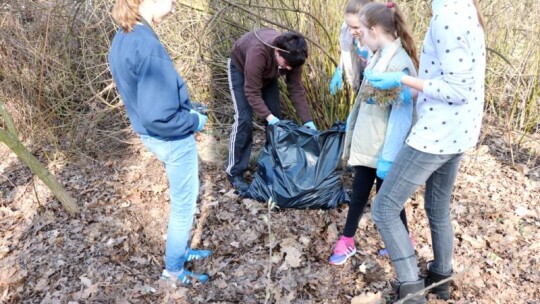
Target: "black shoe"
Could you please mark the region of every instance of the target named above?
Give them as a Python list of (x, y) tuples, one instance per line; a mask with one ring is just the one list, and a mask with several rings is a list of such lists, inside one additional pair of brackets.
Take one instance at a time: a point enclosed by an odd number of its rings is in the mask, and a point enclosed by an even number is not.
[(239, 193), (237, 194), (243, 195), (247, 193), (249, 188), (249, 186), (241, 175), (236, 175), (234, 176), (228, 176), (229, 179), (233, 188)]
[[(450, 299), (450, 285), (451, 281), (448, 281), (431, 289), (430, 292), (435, 293), (439, 299), (448, 300)], [(448, 275), (442, 275), (435, 272), (430, 269), (431, 263), (428, 263), (428, 275), (425, 279), (425, 286), (429, 286), (433, 284), (449, 278), (452, 274), (452, 272)]]
[[(401, 283), (398, 288), (397, 292), (398, 300), (402, 300), (406, 298), (410, 294), (414, 294), (420, 290), (424, 289), (424, 279), (419, 279), (418, 281), (408, 282)], [(425, 296), (423, 294), (417, 295), (411, 298), (404, 302), (408, 304), (420, 304), (427, 303)]]

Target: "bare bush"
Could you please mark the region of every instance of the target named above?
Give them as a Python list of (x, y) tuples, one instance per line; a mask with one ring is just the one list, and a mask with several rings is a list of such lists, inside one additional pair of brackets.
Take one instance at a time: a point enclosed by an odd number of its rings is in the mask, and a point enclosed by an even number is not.
[[(0, 92), (22, 133), (33, 141), (57, 144), (59, 137), (65, 151), (80, 151), (86, 153), (112, 152), (127, 139), (130, 133), (125, 115), (108, 70), (107, 57), (109, 46), (116, 29), (109, 15), (112, 1), (101, 0), (85, 1), (59, 0), (9, 0), (0, 7)], [(297, 0), (278, 1), (246, 0), (199, 0), (177, 2), (177, 13), (163, 25), (155, 28), (175, 61), (180, 74), (186, 79), (192, 98), (210, 105), (212, 126), (226, 130), (232, 121), (233, 113), (225, 67), (233, 42), (244, 33), (267, 25), (280, 30), (295, 30), (304, 34), (309, 41), (310, 53), (304, 76), (305, 87), (313, 116), (320, 127), (327, 127), (337, 120), (346, 118), (354, 94), (347, 89), (335, 96), (329, 95), (328, 84), (339, 56), (337, 36), (342, 19), (342, 1), (319, 1)], [(540, 95), (539, 89), (540, 35), (540, 12), (529, 8), (537, 6), (534, 0), (518, 2), (507, 0), (483, 0), (482, 4), (487, 21), (488, 58), (486, 111), (499, 118), (498, 123), (508, 129), (518, 131), (521, 137), (538, 130)], [(414, 0), (402, 3), (415, 34), (419, 48), (429, 20), (430, 8), (426, 1)], [(282, 95), (285, 113), (292, 118), (296, 117), (285, 90)]]
[(108, 139), (122, 133), (126, 124), (123, 114), (119, 109), (120, 101), (115, 91), (107, 66), (107, 53), (115, 28), (109, 16), (110, 6), (109, 1), (78, 2), (69, 0), (39, 1), (22, 0), (5, 3), (1, 13), (2, 27), (0, 34), (0, 66), (1, 94), (7, 101), (7, 108), (12, 114), (22, 134), (37, 143), (46, 143), (59, 144), (58, 138), (62, 139), (65, 151), (87, 150), (92, 151), (95, 146), (111, 147)]

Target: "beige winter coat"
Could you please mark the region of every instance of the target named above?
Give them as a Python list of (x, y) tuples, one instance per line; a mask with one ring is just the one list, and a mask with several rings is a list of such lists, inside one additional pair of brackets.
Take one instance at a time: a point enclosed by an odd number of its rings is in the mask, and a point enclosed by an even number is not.
[[(377, 104), (368, 104), (364, 101), (361, 93), (367, 80), (365, 78), (361, 85), (360, 90), (352, 109), (349, 123), (347, 127), (344, 150), (342, 158), (344, 162), (351, 166), (365, 166), (373, 168), (377, 168), (377, 160), (383, 148), (385, 140), (391, 107), (389, 106), (380, 106)], [(378, 51), (371, 59), (368, 63), (366, 70), (371, 70), (379, 72), (392, 71), (401, 71), (408, 69), (410, 75), (415, 76), (417, 75), (413, 62), (402, 46), (399, 37), (396, 41), (386, 47), (382, 52)]]

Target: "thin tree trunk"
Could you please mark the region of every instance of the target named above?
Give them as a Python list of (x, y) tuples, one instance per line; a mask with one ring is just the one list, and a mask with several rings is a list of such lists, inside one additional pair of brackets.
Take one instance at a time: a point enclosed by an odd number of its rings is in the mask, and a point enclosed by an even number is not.
[(14, 122), (12, 118), (4, 107), (4, 103), (0, 100), (0, 113), (2, 117), (4, 120), (4, 122), (7, 126), (8, 131), (16, 137), (17, 137), (17, 130), (16, 130)]
[(62, 186), (58, 181), (42, 163), (34, 156), (33, 156), (17, 137), (15, 128), (12, 120), (9, 114), (4, 108), (2, 103), (0, 100), (0, 112), (9, 130), (1, 129), (0, 127), (0, 141), (6, 144), (32, 172), (32, 173), (36, 175), (42, 180), (70, 214), (74, 214), (79, 213), (79, 208), (75, 200)]

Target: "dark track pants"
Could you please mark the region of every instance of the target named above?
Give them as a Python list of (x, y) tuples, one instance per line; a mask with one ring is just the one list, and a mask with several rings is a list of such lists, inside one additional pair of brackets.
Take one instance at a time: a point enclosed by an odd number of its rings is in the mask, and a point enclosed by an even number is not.
[[(230, 137), (229, 156), (226, 172), (230, 176), (242, 175), (248, 168), (250, 156), (252, 148), (253, 122), (253, 112), (244, 92), (244, 75), (234, 65), (229, 58), (228, 63), (228, 80), (235, 112), (234, 121)], [(279, 101), (279, 89), (278, 80), (277, 78), (261, 89), (263, 100), (274, 116), (281, 117), (281, 109)]]

